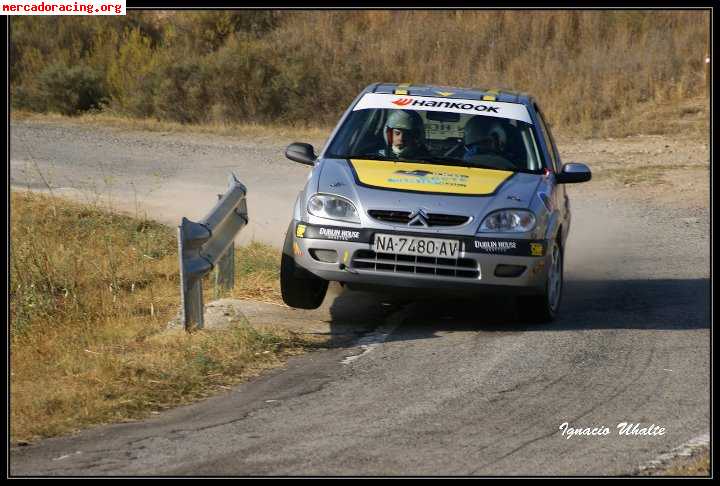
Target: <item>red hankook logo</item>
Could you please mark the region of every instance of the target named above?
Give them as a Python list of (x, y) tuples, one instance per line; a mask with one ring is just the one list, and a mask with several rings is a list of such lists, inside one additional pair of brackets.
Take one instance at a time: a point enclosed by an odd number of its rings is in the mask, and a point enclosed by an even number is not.
[(412, 101), (412, 99), (406, 98), (402, 98), (392, 101), (392, 103), (397, 105), (400, 106), (405, 106), (411, 103)]

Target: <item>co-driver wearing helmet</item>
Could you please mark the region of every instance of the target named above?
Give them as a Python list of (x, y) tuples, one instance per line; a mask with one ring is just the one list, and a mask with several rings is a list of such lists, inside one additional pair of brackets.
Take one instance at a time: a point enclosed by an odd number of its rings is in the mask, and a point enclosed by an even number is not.
[(418, 113), (411, 111), (401, 110), (391, 111), (386, 123), (384, 136), (386, 143), (386, 148), (380, 150), (380, 155), (399, 159), (420, 158), (430, 155), (424, 143), (425, 136), (423, 123), (422, 119)]
[(475, 162), (484, 165), (498, 166), (498, 168), (514, 168), (514, 164), (507, 158), (506, 150), (507, 140), (507, 135), (501, 123), (488, 117), (480, 116), (475, 116), (468, 121), (464, 128), (464, 137), (465, 153), (463, 159), (466, 162)]

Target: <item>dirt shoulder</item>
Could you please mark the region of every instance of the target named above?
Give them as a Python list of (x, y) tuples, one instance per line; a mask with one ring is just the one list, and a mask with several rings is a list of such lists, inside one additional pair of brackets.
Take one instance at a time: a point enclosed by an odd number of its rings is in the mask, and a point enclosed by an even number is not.
[[(126, 143), (141, 150), (143, 154), (166, 160), (183, 160), (190, 154), (202, 156), (202, 160), (194, 159), (194, 168), (216, 168), (218, 162), (228, 163), (228, 153), (236, 154), (233, 164), (242, 167), (245, 157), (256, 158), (260, 154), (261, 163), (269, 169), (299, 169), (297, 164), (288, 163), (284, 156), (285, 147), (294, 140), (312, 143), (318, 151), (331, 131), (331, 127), (304, 127), (248, 125), (191, 125), (99, 115), (87, 115), (69, 118), (58, 115), (13, 112), (11, 131), (12, 142), (13, 184), (28, 184), (41, 186), (45, 183), (32, 176), (25, 176), (17, 161), (33, 157), (47, 160), (54, 168), (65, 163), (62, 157), (73, 157), (72, 150), (61, 149), (62, 156), (43, 153), (41, 146), (25, 150), (31, 140), (47, 140), (52, 143), (77, 147), (78, 152), (83, 152), (83, 145), (109, 145), (111, 158), (117, 146)], [(610, 199), (618, 197), (649, 204), (669, 204), (678, 207), (709, 207), (710, 189), (710, 161), (709, 136), (703, 136), (701, 131), (669, 130), (667, 134), (634, 135), (625, 137), (581, 138), (559, 135), (557, 142), (563, 162), (582, 162), (588, 164), (593, 172), (593, 182), (581, 185), (583, 194), (613, 194)], [(150, 166), (141, 168), (143, 173), (168, 173), (155, 167), (153, 160), (149, 160)], [(121, 157), (126, 164), (134, 158), (131, 152)], [(233, 165), (220, 165), (225, 171)], [(83, 161), (80, 153), (74, 160)], [(40, 160), (41, 169), (46, 160)]]
[(710, 156), (709, 143), (685, 138), (656, 135), (642, 135), (631, 137), (581, 140), (575, 139), (562, 140), (558, 142), (563, 162), (582, 162), (589, 165), (593, 173), (592, 183), (582, 185), (581, 190), (584, 195), (595, 193), (609, 195), (608, 199), (620, 198), (650, 205), (670, 205), (680, 208), (709, 208), (710, 196)]
[(204, 142), (208, 143), (208, 138), (216, 137), (228, 139), (236, 138), (252, 140), (258, 143), (270, 143), (297, 137), (297, 140), (323, 140), (331, 131), (333, 127), (314, 127), (302, 125), (295, 126), (285, 125), (265, 125), (250, 123), (181, 124), (176, 122), (162, 121), (153, 119), (131, 118), (101, 113), (95, 114), (90, 113), (72, 117), (49, 113), (37, 113), (18, 110), (14, 110), (11, 114), (12, 122), (25, 122), (55, 126), (65, 126), (86, 129), (108, 129), (117, 132), (145, 132), (151, 134), (156, 134), (164, 137), (176, 135), (180, 139), (185, 140), (187, 136), (201, 135)]

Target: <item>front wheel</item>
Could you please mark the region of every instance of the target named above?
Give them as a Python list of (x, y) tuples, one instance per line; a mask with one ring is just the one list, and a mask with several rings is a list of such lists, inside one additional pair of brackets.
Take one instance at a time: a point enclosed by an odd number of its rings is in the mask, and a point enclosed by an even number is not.
[(522, 319), (532, 322), (545, 323), (553, 321), (556, 317), (559, 309), (563, 287), (563, 250), (558, 241), (554, 241), (550, 249), (551, 255), (550, 267), (548, 270), (545, 288), (542, 295), (522, 297), (519, 303), (519, 309)]
[[(321, 305), (327, 292), (328, 285), (328, 281), (320, 278), (296, 264), (292, 256), (283, 251), (280, 272), (281, 293), (284, 303), (291, 307), (305, 309), (316, 309)], [(292, 224), (287, 233), (285, 248), (289, 247), (292, 248)]]

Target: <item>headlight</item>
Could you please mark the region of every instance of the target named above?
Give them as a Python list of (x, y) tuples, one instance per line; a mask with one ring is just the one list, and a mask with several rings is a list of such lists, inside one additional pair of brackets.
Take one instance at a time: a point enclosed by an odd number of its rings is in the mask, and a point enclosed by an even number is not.
[(532, 230), (535, 226), (536, 220), (535, 216), (532, 212), (524, 210), (507, 209), (494, 212), (485, 217), (479, 228), (478, 232), (527, 232)]
[(356, 208), (351, 202), (344, 198), (337, 196), (320, 194), (316, 194), (309, 199), (308, 206), (308, 210), (310, 214), (323, 218), (339, 220), (357, 223), (361, 223)]

